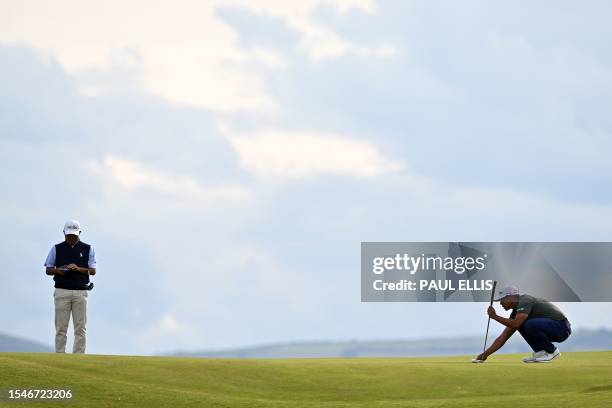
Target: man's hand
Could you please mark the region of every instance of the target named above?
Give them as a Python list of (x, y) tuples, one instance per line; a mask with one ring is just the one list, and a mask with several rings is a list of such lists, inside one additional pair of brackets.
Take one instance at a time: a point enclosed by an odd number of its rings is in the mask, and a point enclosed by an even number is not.
[(89, 275), (89, 269), (87, 268), (82, 268), (77, 265), (72, 263), (66, 266), (70, 272), (71, 271), (81, 273), (88, 275)]
[(63, 276), (67, 274), (68, 270), (66, 265), (62, 266), (52, 267), (47, 267), (46, 270), (46, 274), (53, 276), (51, 275)]
[(489, 306), (487, 310), (487, 313), (490, 318), (495, 318), (497, 316), (496, 313), (496, 312), (493, 306)]
[(484, 361), (488, 358), (487, 357), (484, 353), (479, 354), (476, 358), (478, 360)]

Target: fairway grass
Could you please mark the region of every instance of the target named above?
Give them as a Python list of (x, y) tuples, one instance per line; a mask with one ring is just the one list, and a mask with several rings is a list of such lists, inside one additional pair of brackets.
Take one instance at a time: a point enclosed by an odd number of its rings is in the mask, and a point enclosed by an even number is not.
[(313, 407), (539, 407), (612, 407), (612, 352), (565, 353), (551, 364), (525, 364), (520, 361), (522, 355), (495, 355), (483, 364), (470, 364), (470, 357), (321, 359), (216, 359), (82, 355), (64, 355), (37, 353), (0, 353), (0, 388), (41, 388), (72, 389), (75, 395), (74, 401), (61, 403), (0, 401), (0, 406), (24, 407), (28, 406), (103, 407)]

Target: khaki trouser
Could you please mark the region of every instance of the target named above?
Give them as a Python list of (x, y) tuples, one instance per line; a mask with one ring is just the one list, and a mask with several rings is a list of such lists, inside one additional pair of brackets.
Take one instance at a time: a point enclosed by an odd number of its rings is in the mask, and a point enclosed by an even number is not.
[(71, 313), (72, 315), (74, 330), (74, 336), (73, 353), (85, 353), (86, 343), (87, 298), (89, 293), (85, 290), (71, 290), (56, 288), (54, 292), (55, 314), (55, 326), (56, 330), (55, 343), (55, 351), (58, 353), (66, 353), (67, 332)]

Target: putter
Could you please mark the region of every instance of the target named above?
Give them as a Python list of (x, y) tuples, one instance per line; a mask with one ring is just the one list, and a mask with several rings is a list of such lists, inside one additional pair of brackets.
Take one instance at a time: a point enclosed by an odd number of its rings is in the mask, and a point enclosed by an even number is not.
[[(483, 355), (486, 350), (486, 349), (488, 334), (490, 323), (491, 318), (489, 317), (488, 319), (487, 326), (484, 343), (483, 350)], [(494, 298), (495, 290), (497, 282), (498, 281), (494, 281), (490, 299), (490, 306), (492, 306)], [(472, 362), (475, 363), (482, 363), (485, 361), (483, 360), (477, 359), (473, 359)]]

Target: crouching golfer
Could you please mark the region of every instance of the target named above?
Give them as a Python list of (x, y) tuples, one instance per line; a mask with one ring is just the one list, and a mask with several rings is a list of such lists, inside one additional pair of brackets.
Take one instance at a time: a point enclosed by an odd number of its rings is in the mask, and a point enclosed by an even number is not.
[(498, 291), (494, 300), (499, 301), (505, 310), (512, 310), (510, 317), (506, 318), (497, 315), (495, 310), (491, 305), (487, 312), (490, 318), (506, 326), (505, 330), (501, 334), (484, 353), (480, 354), (477, 359), (482, 361), (502, 347), (517, 329), (533, 350), (532, 356), (523, 359), (524, 362), (529, 363), (549, 362), (561, 355), (560, 350), (554, 346), (553, 342), (561, 343), (571, 335), (571, 326), (565, 315), (553, 304), (543, 299), (524, 294), (519, 294), (517, 287), (507, 286)]
[(55, 245), (51, 248), (45, 262), (47, 275), (52, 275), (55, 282), (54, 298), (55, 308), (55, 326), (56, 330), (55, 343), (55, 352), (60, 353), (65, 353), (69, 321), (72, 313), (74, 329), (74, 336), (73, 353), (85, 353), (86, 343), (87, 302), (88, 292), (93, 286), (90, 282), (89, 276), (96, 274), (96, 261), (93, 247), (81, 241), (79, 237), (81, 232), (80, 224), (75, 220), (70, 220), (65, 223), (64, 228), (65, 241)]

